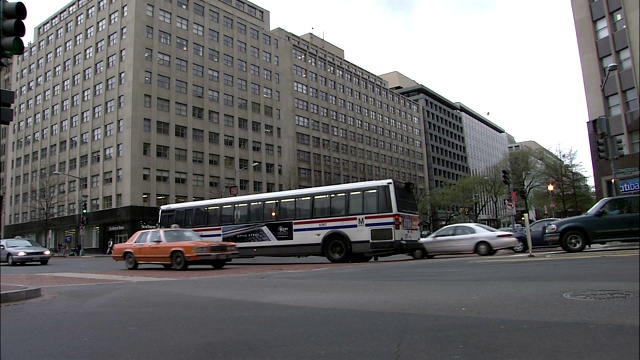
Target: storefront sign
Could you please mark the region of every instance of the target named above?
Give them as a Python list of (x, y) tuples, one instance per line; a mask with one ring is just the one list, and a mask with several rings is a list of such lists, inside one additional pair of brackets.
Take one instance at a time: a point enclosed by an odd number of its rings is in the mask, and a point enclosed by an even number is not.
[(635, 177), (637, 178), (626, 179), (620, 180), (620, 193), (623, 194), (627, 194), (636, 193), (640, 191), (640, 178)]
[(110, 225), (112, 226), (107, 226), (107, 231), (116, 231), (123, 230), (125, 229), (123, 225)]

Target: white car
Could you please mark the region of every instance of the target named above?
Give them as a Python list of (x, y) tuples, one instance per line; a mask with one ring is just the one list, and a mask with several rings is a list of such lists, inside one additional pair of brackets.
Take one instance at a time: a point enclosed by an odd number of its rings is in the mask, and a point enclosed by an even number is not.
[(486, 225), (475, 223), (461, 223), (446, 226), (433, 233), (426, 237), (419, 239), (425, 249), (416, 251), (411, 255), (417, 259), (425, 257), (432, 258), (437, 255), (475, 253), (482, 256), (493, 255), (499, 250), (506, 249), (512, 249), (517, 245), (517, 240), (512, 233), (498, 230)]
[(48, 264), (51, 254), (50, 250), (45, 248), (31, 240), (18, 237), (11, 239), (4, 239), (0, 240), (0, 262), (6, 262), (10, 265), (22, 264), (30, 262), (38, 262), (43, 265)]

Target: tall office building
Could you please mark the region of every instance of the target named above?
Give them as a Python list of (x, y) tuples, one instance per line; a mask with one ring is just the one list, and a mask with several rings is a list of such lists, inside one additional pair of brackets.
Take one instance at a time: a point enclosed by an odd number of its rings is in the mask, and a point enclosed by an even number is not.
[[(597, 198), (614, 194), (611, 180), (618, 178), (620, 193), (638, 193), (640, 188), (639, 184), (640, 120), (638, 104), (638, 94), (640, 70), (640, 45), (639, 4), (637, 0), (571, 0), (572, 5), (585, 89), (589, 119), (588, 128)], [(599, 127), (597, 119), (602, 116), (607, 116), (609, 124), (609, 134), (613, 139), (613, 145), (610, 149), (615, 160), (599, 159), (596, 139), (602, 138), (600, 134), (606, 127), (603, 122)], [(617, 158), (618, 149), (616, 144), (619, 139), (625, 157)], [(617, 64), (617, 69), (610, 68), (610, 64)]]
[(467, 151), (462, 116), (457, 105), (439, 94), (398, 72), (393, 72), (382, 75), (393, 90), (421, 104), (424, 133), (427, 169), (428, 187), (430, 189), (457, 182), (461, 178), (470, 175)]
[(462, 119), (468, 157), (468, 162), (471, 174), (481, 176), (507, 156), (509, 141), (506, 133), (503, 129), (465, 105), (461, 103), (456, 103), (460, 112)]
[[(171, 203), (230, 196), (230, 188), (237, 185), (241, 194), (382, 178), (394, 178), (424, 183), (426, 178), (422, 127), (419, 104), (390, 90), (382, 79), (345, 60), (343, 50), (311, 35), (297, 36), (280, 29), (270, 30), (269, 11), (246, 1), (188, 1), (78, 0), (70, 3), (37, 27), (34, 41), (23, 56), (16, 57), (9, 73), (17, 94), (15, 120), (6, 130), (5, 146), (3, 228), (4, 235), (30, 237), (50, 247), (64, 239), (80, 240), (84, 248), (95, 251), (104, 250), (109, 237), (121, 242), (139, 228), (155, 226), (158, 206)], [(80, 210), (86, 200), (87, 214)], [(89, 222), (80, 228), (81, 217)]]

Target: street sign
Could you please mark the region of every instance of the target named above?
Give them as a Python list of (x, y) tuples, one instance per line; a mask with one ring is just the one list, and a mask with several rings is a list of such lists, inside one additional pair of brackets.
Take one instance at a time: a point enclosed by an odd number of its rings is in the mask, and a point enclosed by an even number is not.
[(507, 213), (512, 214), (510, 215), (515, 215), (516, 213), (516, 207), (514, 202), (507, 202), (506, 207)]
[(80, 234), (84, 234), (85, 227), (83, 226), (85, 225), (81, 225), (79, 228), (79, 232)]

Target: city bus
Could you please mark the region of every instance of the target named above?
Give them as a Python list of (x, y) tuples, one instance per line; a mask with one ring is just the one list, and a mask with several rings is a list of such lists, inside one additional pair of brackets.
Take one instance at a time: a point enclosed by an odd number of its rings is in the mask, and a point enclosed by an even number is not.
[(196, 231), (202, 238), (237, 243), (240, 257), (273, 256), (323, 256), (333, 263), (356, 262), (365, 262), (374, 257), (408, 253), (420, 248), (419, 216), (412, 183), (395, 181), (389, 179), (324, 186), (164, 205), (159, 208), (159, 227), (170, 227), (175, 224)]

